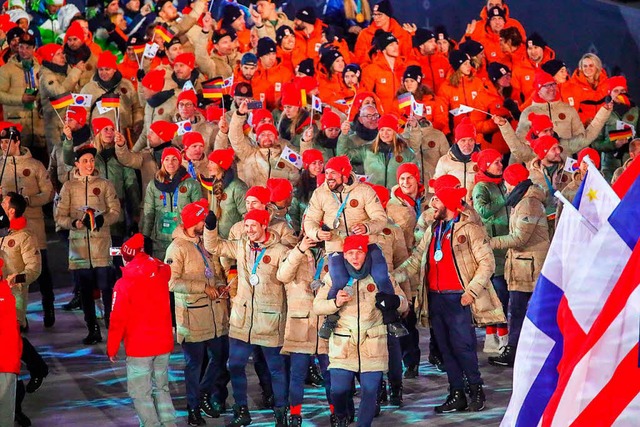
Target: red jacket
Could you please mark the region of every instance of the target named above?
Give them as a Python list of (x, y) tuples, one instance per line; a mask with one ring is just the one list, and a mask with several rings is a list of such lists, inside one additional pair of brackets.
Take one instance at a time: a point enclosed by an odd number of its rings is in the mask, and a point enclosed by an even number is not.
[(378, 51), (373, 57), (373, 62), (363, 69), (361, 84), (364, 90), (376, 93), (380, 99), (385, 113), (398, 113), (398, 104), (396, 98), (397, 91), (400, 87), (403, 74), (406, 68), (402, 58), (396, 58), (393, 71), (383, 53)]
[(422, 55), (417, 48), (414, 48), (410, 57), (411, 59), (409, 65), (415, 62), (421, 67), (424, 77), (423, 84), (427, 85), (433, 92), (437, 92), (440, 86), (446, 79), (450, 72), (451, 67), (446, 56), (440, 53), (436, 53), (432, 55)]
[(171, 276), (170, 266), (143, 253), (138, 255), (122, 269), (123, 277), (116, 282), (113, 294), (113, 304), (107, 344), (107, 353), (109, 357), (115, 356), (123, 339), (126, 355), (133, 357), (150, 357), (170, 353), (174, 347), (168, 282)]
[(5, 279), (0, 282), (0, 348), (3, 348), (0, 352), (0, 373), (11, 373), (20, 374), (22, 347), (22, 339), (19, 331), (19, 327), (16, 310), (16, 301)]

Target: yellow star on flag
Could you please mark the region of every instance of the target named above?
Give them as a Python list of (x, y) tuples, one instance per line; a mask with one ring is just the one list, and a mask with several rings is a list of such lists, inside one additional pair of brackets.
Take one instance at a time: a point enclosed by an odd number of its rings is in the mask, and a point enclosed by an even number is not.
[(597, 194), (597, 190), (590, 188), (587, 194), (587, 196), (589, 199), (589, 201), (593, 201), (598, 199)]

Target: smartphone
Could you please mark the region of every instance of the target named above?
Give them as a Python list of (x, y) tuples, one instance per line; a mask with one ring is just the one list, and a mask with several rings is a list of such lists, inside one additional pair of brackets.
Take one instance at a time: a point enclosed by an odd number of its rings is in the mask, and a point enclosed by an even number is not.
[(110, 247), (110, 256), (121, 256), (121, 248), (119, 247)]
[(21, 283), (26, 283), (26, 274), (18, 274), (17, 276), (16, 274), (14, 281), (16, 284)]
[(251, 101), (247, 103), (247, 107), (249, 110), (258, 109), (262, 109), (263, 107), (263, 102), (261, 101)]

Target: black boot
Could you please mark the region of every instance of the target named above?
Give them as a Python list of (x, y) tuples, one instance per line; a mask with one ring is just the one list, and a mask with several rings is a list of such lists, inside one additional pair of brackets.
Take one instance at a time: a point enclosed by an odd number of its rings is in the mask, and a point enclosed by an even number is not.
[(393, 310), (394, 311), (382, 311), (383, 322), (387, 327), (388, 335), (396, 338), (400, 338), (409, 335), (409, 332), (401, 321), (400, 317), (397, 311)]
[[(335, 419), (335, 426), (338, 427), (348, 427), (350, 423), (349, 419), (348, 417), (344, 418), (337, 418), (334, 414)], [(334, 426), (334, 424), (332, 424), (332, 427)]]
[(390, 389), (389, 404), (393, 406), (401, 407), (403, 403), (403, 388), (402, 384), (393, 385), (393, 383), (390, 387)]
[(89, 331), (88, 335), (82, 341), (84, 345), (93, 345), (102, 342), (102, 338), (100, 328), (98, 324), (97, 323), (92, 326), (88, 327)]
[(435, 412), (439, 414), (448, 413), (459, 411), (465, 411), (467, 408), (467, 402), (466, 397), (463, 390), (454, 390), (449, 394), (445, 403), (434, 408)]
[(25, 326), (20, 326), (20, 332), (23, 333), (28, 333), (30, 329), (28, 319), (25, 318)]
[(314, 387), (320, 387), (324, 386), (324, 380), (317, 365), (314, 362), (310, 363), (307, 375), (305, 382), (306, 385), (310, 385)]
[(200, 403), (200, 409), (203, 414), (207, 417), (212, 418), (220, 418), (220, 413), (211, 403), (211, 395), (207, 393), (202, 395)]
[(55, 322), (55, 312), (54, 307), (52, 302), (50, 303), (43, 303), (43, 319), (44, 327), (47, 328), (54, 326)]
[(496, 366), (507, 367), (513, 367), (515, 359), (516, 347), (507, 345), (499, 356), (493, 356), (488, 358), (489, 364)]
[(74, 295), (72, 299), (67, 303), (62, 306), (62, 309), (65, 311), (79, 310), (81, 307), (81, 301), (79, 293), (74, 293)]
[(318, 332), (318, 337), (325, 339), (329, 339), (337, 325), (338, 320), (340, 317), (338, 314), (327, 315), (323, 323)]
[(240, 406), (238, 405), (234, 405), (233, 408), (234, 417), (232, 421), (226, 427), (234, 427), (245, 426), (250, 425), (252, 421), (249, 411), (248, 406), (244, 405)]
[(302, 425), (302, 417), (299, 415), (291, 415), (289, 419), (289, 427), (301, 427)]
[(32, 425), (31, 421), (24, 413), (20, 411), (21, 412), (16, 412), (14, 416), (14, 420), (19, 426), (24, 427), (29, 427)]
[(377, 402), (380, 404), (384, 404), (388, 403), (387, 384), (385, 380), (382, 380), (381, 383), (378, 393), (378, 398)]
[(226, 403), (224, 402), (220, 403), (216, 401), (215, 401), (211, 403), (211, 405), (214, 411), (219, 412), (217, 413), (222, 414), (226, 412)]
[(477, 412), (481, 411), (485, 408), (485, 404), (486, 398), (481, 384), (476, 385), (470, 385), (470, 402), (468, 408), (469, 411), (473, 412)]
[(336, 415), (335, 414), (331, 414), (330, 417), (330, 427), (337, 427), (339, 421)]
[(206, 425), (206, 422), (202, 417), (200, 413), (200, 409), (201, 408), (198, 407), (194, 408), (188, 408), (188, 424), (191, 426), (201, 426)]
[(274, 414), (275, 426), (278, 427), (288, 427), (287, 412), (287, 408), (285, 407), (280, 407), (278, 408), (274, 408)]
[(273, 409), (275, 404), (274, 398), (273, 394), (269, 394), (264, 391), (262, 391), (262, 404), (261, 409)]
[(441, 357), (438, 355), (431, 353), (428, 357), (428, 362), (436, 367), (437, 371), (444, 372), (444, 363)]
[(419, 365), (415, 365), (411, 366), (408, 366), (405, 371), (404, 374), (404, 378), (407, 379), (414, 379), (418, 377), (419, 375)]

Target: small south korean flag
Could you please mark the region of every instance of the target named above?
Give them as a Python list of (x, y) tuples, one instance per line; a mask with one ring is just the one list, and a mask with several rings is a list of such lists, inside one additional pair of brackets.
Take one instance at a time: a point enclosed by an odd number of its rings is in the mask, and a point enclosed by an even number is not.
[(112, 110), (113, 110), (113, 108), (107, 107), (103, 107), (102, 105), (102, 101), (98, 101), (96, 104), (99, 114), (104, 114)]
[(312, 95), (312, 110), (322, 113), (322, 102), (320, 98), (315, 96), (316, 95)]
[(179, 135), (183, 135), (187, 133), (192, 131), (192, 125), (190, 121), (188, 120), (184, 120), (186, 121), (177, 122), (178, 127), (177, 134)]
[(369, 175), (360, 175), (356, 174), (356, 177), (357, 181), (361, 183), (370, 182), (371, 178), (371, 176)]
[(285, 146), (281, 154), (281, 158), (291, 164), (295, 167), (300, 170), (303, 166), (303, 162), (301, 157), (298, 153), (291, 149), (287, 146)]
[(86, 107), (90, 107), (91, 105), (92, 100), (93, 96), (89, 94), (80, 94), (72, 93), (73, 101), (73, 106)]
[(193, 83), (189, 80), (187, 80), (183, 86), (182, 89), (182, 91), (186, 91), (191, 90), (195, 92), (196, 92)]
[(145, 45), (145, 49), (143, 55), (143, 57), (151, 59), (155, 57), (158, 51), (159, 47), (159, 45), (155, 43), (151, 44), (147, 44)]

